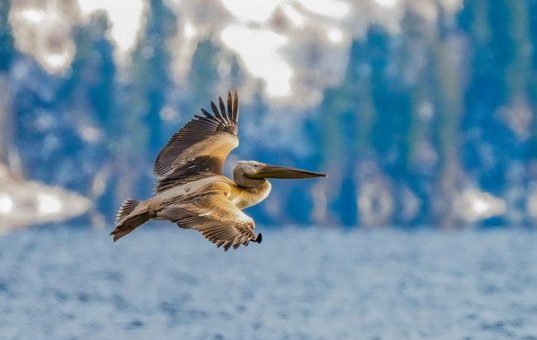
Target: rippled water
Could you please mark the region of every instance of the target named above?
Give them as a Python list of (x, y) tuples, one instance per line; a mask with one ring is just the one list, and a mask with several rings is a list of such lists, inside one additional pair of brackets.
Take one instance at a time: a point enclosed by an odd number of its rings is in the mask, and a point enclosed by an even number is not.
[(248, 339), (314, 339), (318, 338), (335, 339), (463, 339), (537, 338), (537, 233), (527, 231), (451, 232), (356, 231), (350, 232), (322, 229), (287, 229), (264, 232), (264, 243), (226, 253), (213, 247), (195, 233), (171, 227), (161, 228), (149, 226), (112, 245), (106, 232), (68, 228), (24, 230), (0, 238), (0, 339), (62, 339), (67, 338), (100, 339), (122, 338), (137, 339), (205, 338)]

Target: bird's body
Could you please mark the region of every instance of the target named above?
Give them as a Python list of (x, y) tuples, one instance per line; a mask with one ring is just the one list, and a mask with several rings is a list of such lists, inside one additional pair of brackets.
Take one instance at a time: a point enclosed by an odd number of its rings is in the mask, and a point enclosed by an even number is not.
[(184, 184), (184, 185), (172, 187), (143, 202), (147, 205), (148, 210), (154, 219), (169, 219), (166, 213), (166, 207), (175, 206), (181, 202), (189, 203), (193, 200), (198, 199), (201, 195), (205, 195), (209, 192), (217, 192), (221, 193), (220, 199), (225, 199), (241, 210), (257, 204), (264, 200), (269, 195), (271, 188), (270, 182), (266, 181), (260, 186), (252, 188), (243, 188), (238, 185), (227, 177), (218, 175), (208, 177)]
[(193, 229), (201, 232), (207, 239), (226, 250), (233, 246), (248, 245), (249, 241), (261, 242), (261, 234), (255, 235), (255, 222), (241, 210), (259, 203), (269, 195), (272, 186), (266, 178), (303, 178), (324, 176), (326, 175), (308, 171), (269, 165), (253, 161), (239, 161), (235, 167), (232, 180), (223, 175), (223, 166), (225, 159), (231, 150), (238, 146), (237, 128), (238, 114), (238, 96), (233, 97), (228, 93), (227, 109), (221, 97), (219, 101), (220, 109), (212, 102), (213, 116), (202, 109), (204, 116), (197, 116), (178, 132), (172, 138), (159, 154), (154, 164), (154, 173), (158, 180), (154, 196), (144, 201), (126, 200), (118, 212), (116, 220), (116, 227), (112, 233), (115, 241), (151, 219), (168, 220), (182, 228)]

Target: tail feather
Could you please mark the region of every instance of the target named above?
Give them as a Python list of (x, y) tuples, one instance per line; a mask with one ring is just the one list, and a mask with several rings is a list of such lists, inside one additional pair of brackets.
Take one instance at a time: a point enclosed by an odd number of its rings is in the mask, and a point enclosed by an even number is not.
[(148, 221), (151, 217), (147, 211), (143, 211), (132, 216), (129, 216), (141, 202), (129, 199), (123, 203), (118, 212), (116, 216), (116, 226), (114, 230), (109, 234), (113, 236), (114, 242), (126, 235), (141, 225)]
[(132, 199), (126, 199), (122, 204), (116, 215), (116, 224), (120, 224), (118, 223), (127, 216), (138, 206), (140, 202), (136, 200)]

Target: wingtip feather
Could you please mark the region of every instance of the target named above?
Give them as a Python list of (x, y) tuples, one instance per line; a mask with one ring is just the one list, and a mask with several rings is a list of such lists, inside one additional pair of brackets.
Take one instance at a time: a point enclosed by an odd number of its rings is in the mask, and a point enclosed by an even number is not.
[(238, 120), (239, 115), (238, 106), (239, 102), (239, 98), (237, 90), (235, 90), (235, 99), (233, 107), (233, 113), (234, 121), (237, 122)]

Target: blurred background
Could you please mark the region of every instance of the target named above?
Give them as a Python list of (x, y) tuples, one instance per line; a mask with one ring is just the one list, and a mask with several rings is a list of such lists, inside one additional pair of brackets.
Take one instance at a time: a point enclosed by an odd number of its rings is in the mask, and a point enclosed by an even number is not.
[[(270, 163), (287, 164), (329, 172), (328, 180), (278, 185), (265, 204), (251, 209), (251, 214), (263, 224), (288, 224), (338, 226), (410, 226), (431, 225), (442, 229), (469, 226), (527, 226), (537, 220), (537, 1), (379, 0), (357, 1), (327, 0), (214, 1), (136, 0), (131, 1), (71, 0), (3, 0), (0, 9), (0, 159), (4, 184), (0, 189), (0, 213), (3, 228), (79, 216), (78, 223), (110, 228), (116, 209), (125, 197), (149, 197), (152, 189), (151, 163), (171, 135), (211, 100), (233, 88), (241, 92), (241, 146), (233, 154), (228, 165), (239, 159), (254, 159)], [(42, 192), (28, 199), (20, 192)], [(16, 216), (25, 209), (27, 218)], [(40, 183), (40, 189), (27, 189)]]
[[(0, 339), (433, 339), (537, 339), (537, 234), (533, 227), (537, 221), (537, 0), (198, 0), (0, 0), (0, 235), (0, 286)], [(247, 210), (264, 236), (262, 244), (223, 253), (194, 232), (150, 223), (114, 245), (108, 235), (117, 209), (125, 198), (149, 198), (154, 182), (151, 172), (153, 159), (174, 133), (212, 100), (236, 88), (241, 95), (240, 146), (229, 156), (226, 173), (240, 158), (328, 172), (327, 180), (273, 182), (273, 192), (264, 203)]]

